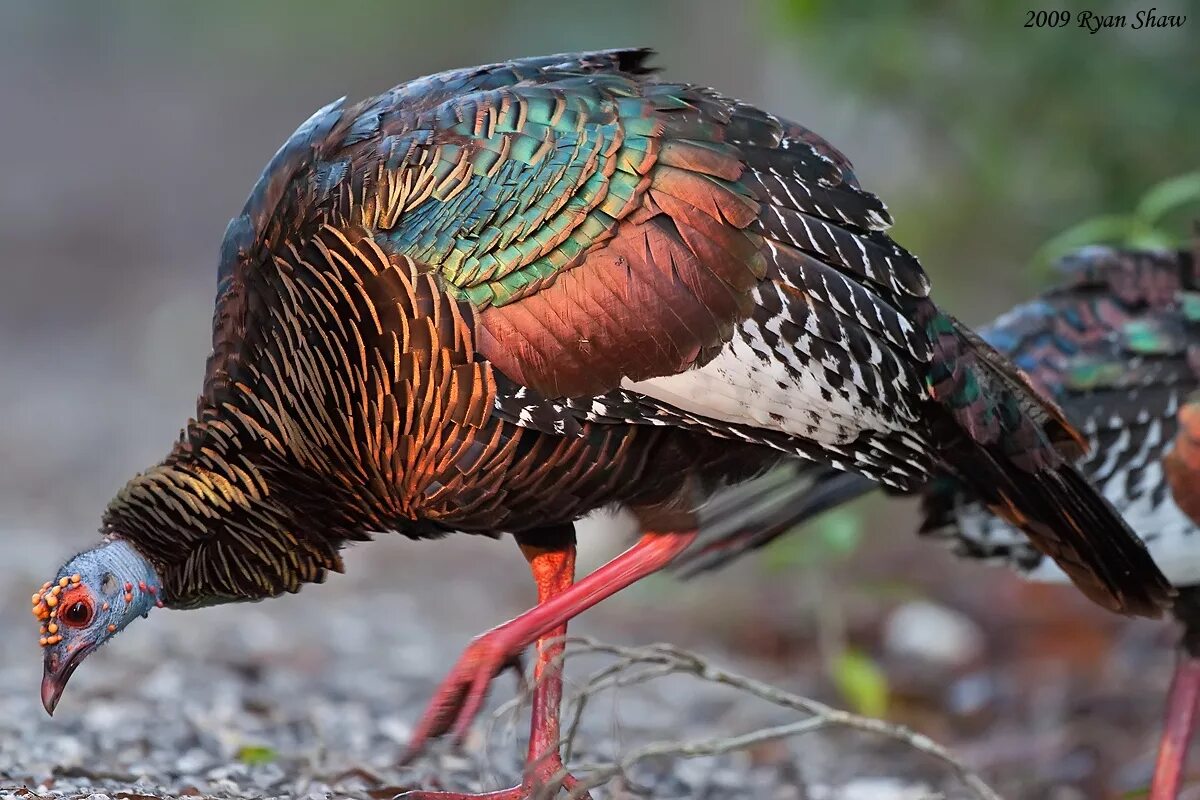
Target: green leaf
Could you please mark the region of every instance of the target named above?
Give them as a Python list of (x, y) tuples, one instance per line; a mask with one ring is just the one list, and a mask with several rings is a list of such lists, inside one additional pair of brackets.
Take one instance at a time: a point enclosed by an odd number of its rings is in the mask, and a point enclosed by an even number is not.
[(861, 512), (854, 508), (837, 508), (824, 513), (815, 521), (799, 526), (780, 537), (778, 541), (763, 551), (762, 562), (769, 572), (785, 572), (805, 567), (811, 567), (843, 559), (854, 554), (860, 545), (864, 531)]
[(847, 556), (854, 553), (861, 542), (863, 533), (862, 515), (853, 509), (837, 508), (825, 514), (820, 521), (820, 538), (830, 553), (839, 556)]
[(1151, 225), (1161, 219), (1172, 211), (1193, 204), (1200, 204), (1200, 172), (1193, 172), (1166, 180), (1149, 189), (1139, 202), (1135, 213), (1138, 218)]
[(858, 713), (875, 718), (881, 717), (886, 713), (889, 695), (889, 689), (886, 677), (877, 664), (868, 656), (860, 651), (846, 648), (837, 658), (832, 665), (832, 677), (839, 692), (852, 709)]
[(1151, 228), (1144, 228), (1139, 226), (1137, 230), (1128, 237), (1126, 244), (1136, 248), (1149, 249), (1169, 249), (1178, 246), (1179, 242), (1178, 238), (1164, 231)]
[(1102, 243), (1124, 243), (1134, 227), (1134, 218), (1124, 215), (1102, 215), (1081, 222), (1052, 238), (1040, 247), (1034, 259), (1041, 264), (1049, 264), (1074, 251), (1087, 245)]
[(820, 0), (785, 0), (779, 5), (788, 21), (796, 25), (810, 25), (815, 23), (822, 10)]
[(237, 759), (246, 764), (252, 766), (258, 766), (267, 764), (276, 760), (278, 756), (277, 752), (273, 748), (263, 745), (248, 745), (240, 748), (237, 753)]

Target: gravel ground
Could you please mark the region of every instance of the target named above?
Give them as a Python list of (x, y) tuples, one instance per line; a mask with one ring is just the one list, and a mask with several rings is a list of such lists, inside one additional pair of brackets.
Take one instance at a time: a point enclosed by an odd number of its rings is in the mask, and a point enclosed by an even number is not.
[[(16, 797), (107, 797), (131, 800), (200, 796), (224, 798), (319, 797), (382, 798), (409, 788), (491, 789), (514, 783), (520, 773), (527, 708), (496, 715), (495, 706), (519, 694), (511, 674), (496, 679), (491, 705), (460, 752), (442, 745), (409, 769), (394, 764), (436, 683), (470, 635), (489, 623), (477, 611), (506, 606), (506, 591), (490, 604), (485, 581), (458, 581), (453, 604), (390, 587), (380, 563), (415, 545), (378, 543), (354, 550), (347, 575), (271, 603), (184, 612), (157, 612), (131, 628), (77, 672), (54, 720), (45, 717), (37, 699), (39, 663), (34, 624), (14, 612), (26, 583), (7, 579), (0, 635), (11, 644), (0, 664), (0, 794)], [(648, 760), (630, 771), (627, 784), (609, 784), (596, 797), (916, 800), (925, 797), (966, 797), (941, 766), (894, 743), (833, 732), (717, 757)], [(589, 705), (577, 736), (572, 763), (609, 763), (650, 742), (732, 735), (798, 718), (795, 714), (686, 677), (675, 676), (600, 696)], [(27, 583), (35, 562), (49, 564), (44, 536), (12, 549), (18, 562), (8, 569)], [(431, 570), (467, 551), (510, 549), (462, 538), (431, 558)], [(568, 697), (584, 676), (613, 659), (591, 654), (569, 664)]]

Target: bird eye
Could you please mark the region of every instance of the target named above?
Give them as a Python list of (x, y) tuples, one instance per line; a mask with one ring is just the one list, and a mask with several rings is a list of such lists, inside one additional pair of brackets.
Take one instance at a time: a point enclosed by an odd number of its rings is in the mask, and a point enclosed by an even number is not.
[(75, 627), (84, 627), (90, 622), (92, 615), (92, 610), (89, 604), (82, 601), (76, 601), (66, 608), (60, 616), (62, 621), (66, 624)]

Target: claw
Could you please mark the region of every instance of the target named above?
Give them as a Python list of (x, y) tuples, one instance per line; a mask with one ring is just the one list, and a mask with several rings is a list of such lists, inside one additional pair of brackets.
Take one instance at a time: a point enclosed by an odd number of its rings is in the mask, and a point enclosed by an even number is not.
[(497, 628), (479, 637), (471, 643), (439, 687), (417, 726), (410, 742), (399, 762), (401, 766), (409, 764), (423, 752), (429, 740), (450, 733), (454, 743), (461, 746), (486, 698), (491, 681), (505, 669), (515, 665), (520, 671), (521, 655), (519, 650), (514, 654), (502, 628)]

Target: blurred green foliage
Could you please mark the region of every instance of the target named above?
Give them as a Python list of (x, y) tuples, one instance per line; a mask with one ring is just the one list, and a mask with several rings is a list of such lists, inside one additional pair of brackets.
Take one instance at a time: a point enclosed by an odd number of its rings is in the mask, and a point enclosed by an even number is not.
[[(868, 527), (863, 503), (857, 502), (844, 507), (833, 509), (788, 533), (762, 551), (761, 564), (772, 574), (794, 574), (798, 571), (806, 577), (801, 585), (807, 588), (818, 586), (821, 610), (811, 607), (826, 628), (829, 649), (824, 658), (826, 676), (849, 707), (856, 712), (870, 717), (882, 717), (888, 708), (889, 685), (883, 668), (867, 653), (847, 644), (842, 618), (843, 594), (824, 583), (823, 569), (849, 561), (860, 549)], [(872, 587), (865, 583), (854, 587), (865, 593), (872, 593)]]
[(809, 568), (843, 560), (857, 551), (864, 533), (864, 520), (856, 505), (831, 510), (811, 522), (784, 535), (778, 542), (762, 551), (764, 567), (772, 572), (787, 572), (800, 568)]
[[(1112, 230), (1095, 221), (1117, 209), (1130, 208), (1146, 188), (1195, 167), (1200, 114), (1200, 51), (1196, 44), (1196, 26), (1200, 24), (1200, 4), (1192, 0), (1159, 3), (1158, 14), (1187, 14), (1191, 19), (1179, 30), (1102, 30), (1095, 34), (1078, 26), (1078, 12), (1132, 15), (1145, 6), (1111, 0), (1033, 4), (866, 0), (852, 4), (826, 0), (772, 0), (772, 28), (778, 45), (875, 109), (888, 108), (913, 131), (933, 171), (903, 199), (906, 213), (897, 217), (898, 238), (924, 257), (942, 298), (967, 291), (983, 267), (1028, 264), (1039, 245), (1083, 219), (1092, 220), (1091, 238), (1110, 238)], [(1028, 10), (1070, 10), (1072, 23), (1062, 28), (1025, 28)], [(1016, 291), (1031, 289), (1039, 280), (1036, 272), (1017, 270)], [(941, 275), (944, 265), (972, 265)]]
[(1180, 223), (1179, 217), (1200, 209), (1200, 172), (1192, 172), (1164, 181), (1148, 190), (1129, 213), (1100, 215), (1083, 221), (1072, 226), (1043, 245), (1038, 252), (1036, 263), (1047, 264), (1085, 245), (1106, 243), (1148, 248), (1164, 248), (1177, 247), (1195, 233)]
[(835, 657), (829, 671), (840, 694), (853, 711), (874, 718), (883, 717), (888, 709), (889, 687), (886, 676), (881, 667), (870, 657), (861, 651), (851, 648), (845, 648)]
[(240, 748), (237, 753), (237, 759), (243, 763), (252, 766), (260, 766), (271, 763), (277, 759), (278, 755), (274, 749), (268, 746), (260, 745), (247, 745)]

